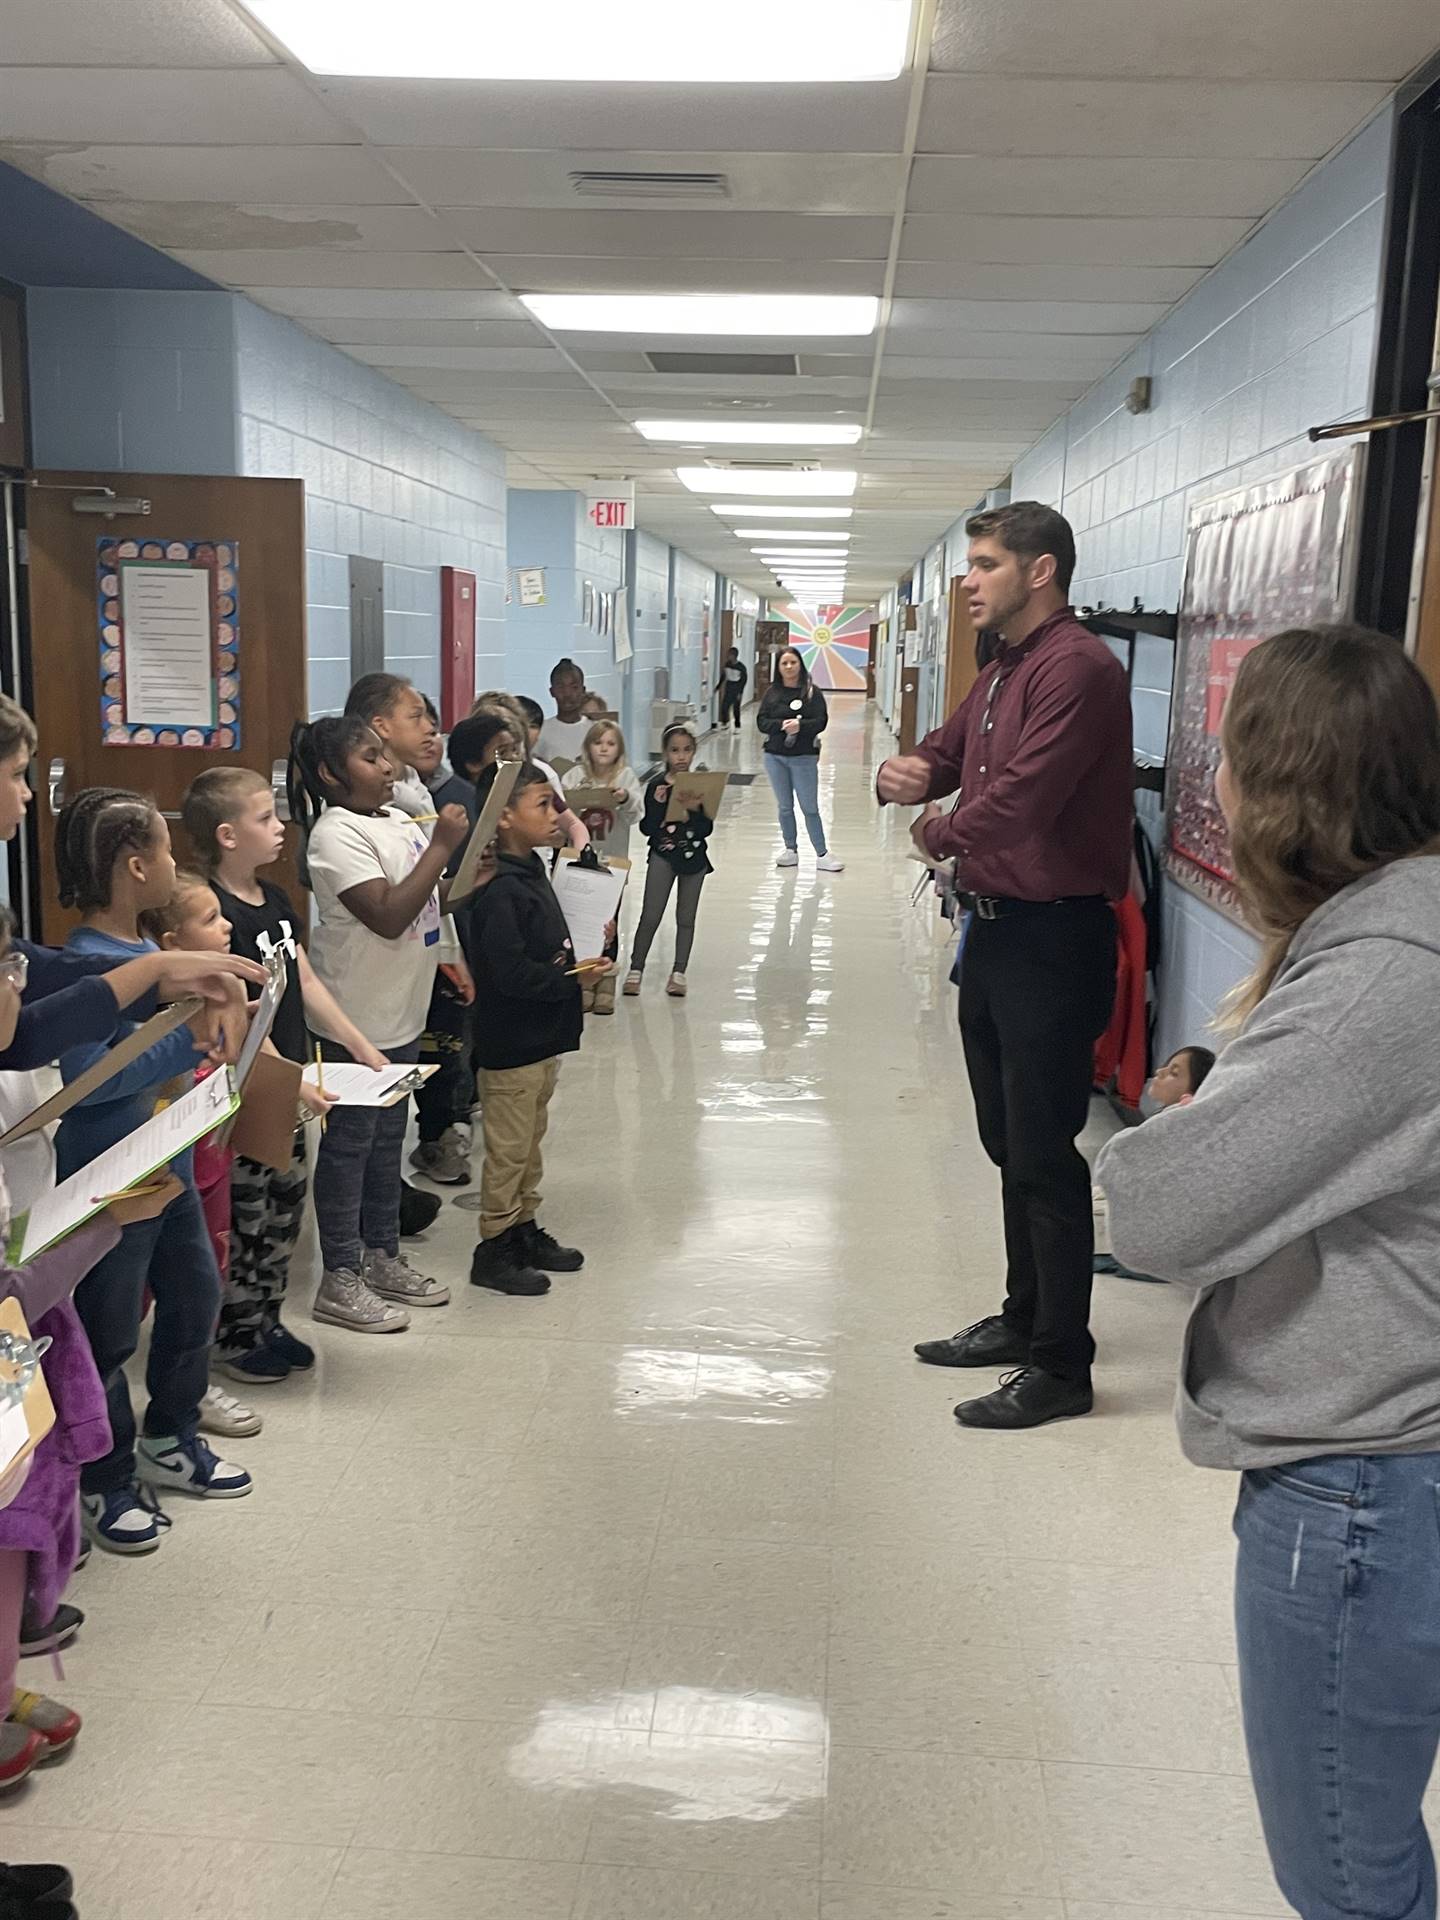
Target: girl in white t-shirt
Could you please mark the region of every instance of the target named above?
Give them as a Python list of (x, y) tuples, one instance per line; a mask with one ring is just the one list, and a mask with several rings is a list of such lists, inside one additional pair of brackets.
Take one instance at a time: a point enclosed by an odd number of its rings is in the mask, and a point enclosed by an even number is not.
[[(308, 949), (313, 970), (365, 1037), (393, 1062), (416, 1061), (431, 997), (439, 951), (444, 867), (471, 827), (464, 807), (442, 808), (431, 836), (393, 804), (394, 771), (381, 740), (365, 720), (349, 714), (295, 727), (287, 784), (291, 815), (301, 829), (306, 877), (314, 895), (317, 920)], [(399, 1212), (403, 1142), (409, 1101), (383, 1109), (337, 1105), (329, 1114), (316, 1159), (314, 1197), (324, 1272), (313, 1310), (315, 1319), (365, 1333), (402, 1331), (409, 1325), (408, 1307), (439, 1306), (449, 1301), (448, 1289), (416, 1272), (399, 1252)], [(347, 1061), (345, 1049), (327, 1041), (325, 1057)]]

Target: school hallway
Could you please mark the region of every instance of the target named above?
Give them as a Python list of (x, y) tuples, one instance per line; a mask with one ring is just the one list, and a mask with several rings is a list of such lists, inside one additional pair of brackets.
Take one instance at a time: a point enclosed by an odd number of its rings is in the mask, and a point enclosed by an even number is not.
[(1099, 1281), (1096, 1416), (1017, 1435), (962, 1432), (949, 1410), (991, 1378), (920, 1367), (910, 1349), (996, 1308), (1002, 1271), (997, 1181), (977, 1146), (934, 906), (913, 906), (904, 813), (876, 811), (871, 779), (890, 738), (862, 702), (834, 696), (820, 788), (844, 874), (775, 870), (775, 813), (754, 728), (702, 743), (702, 759), (758, 777), (727, 792), (684, 1002), (665, 998), (673, 920), (658, 938), (642, 998), (587, 1026), (584, 1051), (564, 1064), (548, 1149), (546, 1224), (589, 1257), (544, 1300), (505, 1299), (466, 1285), (479, 1179), (410, 1252), (455, 1293), (401, 1337), (364, 1339), (308, 1321), (314, 1257), (291, 1321), (322, 1353), (316, 1374), (247, 1395), (266, 1416), (263, 1436), (224, 1444), (256, 1477), (249, 1500), (172, 1505), (174, 1528), (149, 1560), (95, 1556), (70, 1591), (88, 1619), (60, 1682), (38, 1661), (21, 1678), (80, 1707), (86, 1731), (69, 1761), (37, 1776), (1, 1813), (8, 1857), (72, 1862), (85, 1920), (1043, 1920), (1197, 1920), (1286, 1914), (1264, 1857), (1239, 1728), (1229, 1607), (1231, 1478), (1183, 1463), (1169, 1413), (1185, 1301), (1162, 1287)]

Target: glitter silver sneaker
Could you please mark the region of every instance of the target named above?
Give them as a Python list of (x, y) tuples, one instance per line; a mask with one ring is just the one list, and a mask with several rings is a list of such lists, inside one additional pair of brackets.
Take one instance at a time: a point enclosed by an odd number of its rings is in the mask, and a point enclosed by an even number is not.
[(311, 1313), (315, 1320), (362, 1333), (392, 1333), (405, 1330), (410, 1324), (408, 1314), (378, 1297), (364, 1281), (349, 1269), (324, 1272)]
[(449, 1303), (451, 1290), (440, 1282), (417, 1272), (403, 1255), (391, 1255), (369, 1248), (364, 1257), (362, 1281), (376, 1296), (412, 1307), (439, 1307)]

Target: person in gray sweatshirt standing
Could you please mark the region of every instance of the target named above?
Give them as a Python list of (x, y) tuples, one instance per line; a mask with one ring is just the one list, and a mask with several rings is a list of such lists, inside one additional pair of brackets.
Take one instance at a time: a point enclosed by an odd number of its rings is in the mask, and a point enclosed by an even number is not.
[(1288, 631), (1254, 649), (1241, 664), (1227, 711), (1217, 793), (1231, 829), (1234, 867), (1247, 915), (1265, 940), (1258, 972), (1238, 1000), (1239, 1031), (1194, 1101), (1110, 1142), (1097, 1164), (1120, 1260), (1195, 1291), (1177, 1402), (1182, 1449), (1195, 1464), (1238, 1471), (1236, 1616), (1246, 1740), (1269, 1851), (1281, 1890), (1304, 1920), (1436, 1920), (1436, 1871), (1420, 1808), (1440, 1739), (1440, 798), (1440, 721), (1429, 686), (1395, 641), (1354, 627)]

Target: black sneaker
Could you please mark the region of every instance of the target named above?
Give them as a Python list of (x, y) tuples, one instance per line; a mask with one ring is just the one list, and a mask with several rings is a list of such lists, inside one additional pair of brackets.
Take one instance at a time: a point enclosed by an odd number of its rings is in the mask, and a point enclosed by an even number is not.
[(292, 1370), (304, 1371), (313, 1368), (315, 1361), (315, 1353), (313, 1348), (301, 1340), (277, 1320), (265, 1327), (262, 1338), (265, 1346)]
[(0, 1895), (20, 1904), (32, 1903), (38, 1920), (48, 1920), (48, 1916), (74, 1910), (64, 1904), (70, 1901), (74, 1891), (73, 1879), (69, 1870), (59, 1865), (7, 1865), (0, 1866)]
[(580, 1271), (585, 1264), (583, 1253), (578, 1249), (561, 1246), (551, 1234), (539, 1228), (537, 1221), (522, 1222), (518, 1230), (522, 1237), (522, 1256), (528, 1266), (546, 1273), (571, 1273)]
[(438, 1195), (426, 1193), (407, 1182), (402, 1181), (399, 1215), (399, 1231), (402, 1237), (413, 1237), (423, 1232), (432, 1225), (440, 1211), (442, 1203)]
[(60, 1650), (70, 1645), (78, 1633), (85, 1619), (83, 1611), (66, 1604), (60, 1604), (49, 1622), (37, 1625), (27, 1620), (22, 1624), (19, 1650), (21, 1657), (31, 1657)]
[(994, 1314), (959, 1331), (951, 1338), (920, 1343), (914, 1349), (918, 1358), (927, 1364), (961, 1368), (994, 1368), (1027, 1364), (1030, 1358), (1029, 1341), (1012, 1329), (1002, 1316)]
[(471, 1284), (511, 1295), (538, 1296), (549, 1292), (550, 1282), (546, 1275), (527, 1264), (520, 1227), (512, 1227), (501, 1235), (478, 1243), (472, 1258), (470, 1277)]

